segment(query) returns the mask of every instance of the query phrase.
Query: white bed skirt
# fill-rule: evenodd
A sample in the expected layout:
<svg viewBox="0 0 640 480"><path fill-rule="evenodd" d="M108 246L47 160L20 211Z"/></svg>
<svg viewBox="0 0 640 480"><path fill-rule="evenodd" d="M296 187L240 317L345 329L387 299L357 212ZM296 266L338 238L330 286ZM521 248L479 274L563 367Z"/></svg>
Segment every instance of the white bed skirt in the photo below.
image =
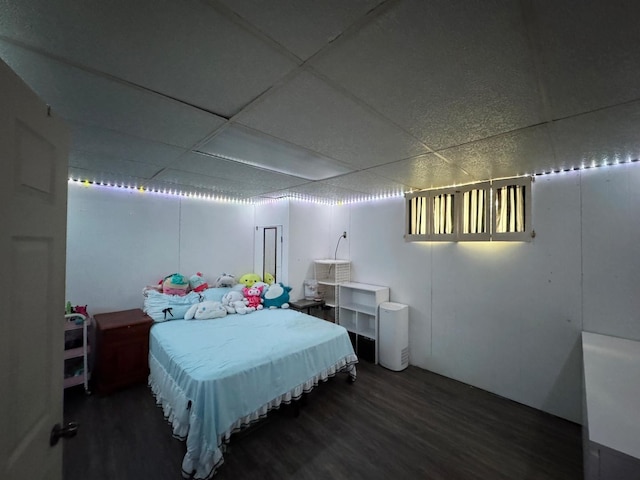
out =
<svg viewBox="0 0 640 480"><path fill-rule="evenodd" d="M151 353L149 357L149 385L156 399L156 403L162 407L165 417L171 425L174 437L186 441L187 450L182 465L182 474L184 478L193 478L197 480L206 480L212 478L216 471L224 462L223 453L225 445L230 441L231 435L265 417L270 410L279 408L282 403L287 404L309 392L322 381L326 381L340 372L348 372L352 379L356 378L356 364L358 360L356 355L348 355L329 368L323 371L285 393L273 399L248 415L238 419L218 437L215 445L202 433L202 419L191 413L190 400L165 369Z"/></svg>

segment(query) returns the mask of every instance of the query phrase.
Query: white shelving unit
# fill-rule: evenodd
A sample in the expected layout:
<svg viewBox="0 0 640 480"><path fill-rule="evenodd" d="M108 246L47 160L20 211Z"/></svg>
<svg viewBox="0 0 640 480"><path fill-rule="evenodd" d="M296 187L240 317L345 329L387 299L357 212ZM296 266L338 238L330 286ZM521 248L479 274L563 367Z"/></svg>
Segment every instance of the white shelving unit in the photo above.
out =
<svg viewBox="0 0 640 480"><path fill-rule="evenodd" d="M314 269L315 279L318 283L318 287L326 306L335 308L339 305L339 293L338 286L342 283L350 280L350 261L346 260L339 260L328 259L324 260L314 260ZM336 308L336 322L339 313Z"/></svg>
<svg viewBox="0 0 640 480"><path fill-rule="evenodd" d="M84 384L85 393L89 394L90 392L88 383L90 378L89 363L88 358L91 348L88 341L88 327L92 319L81 314L75 313L70 314L66 314L65 331L64 374L63 384L65 389L77 385Z"/></svg>
<svg viewBox="0 0 640 480"><path fill-rule="evenodd" d="M378 363L378 307L381 303L389 301L389 287L351 282L346 282L339 285L339 294L340 302L338 310L339 324L346 328L350 333L356 352L360 356L371 356L376 364Z"/></svg>

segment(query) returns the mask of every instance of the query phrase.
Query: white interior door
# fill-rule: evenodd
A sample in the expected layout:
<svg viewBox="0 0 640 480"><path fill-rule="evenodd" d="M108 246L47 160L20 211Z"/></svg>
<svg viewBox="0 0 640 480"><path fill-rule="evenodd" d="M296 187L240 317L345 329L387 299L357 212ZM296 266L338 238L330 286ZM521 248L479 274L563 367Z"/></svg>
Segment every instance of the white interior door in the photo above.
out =
<svg viewBox="0 0 640 480"><path fill-rule="evenodd" d="M62 476L62 443L50 447L50 434L54 424L62 422L65 282L67 173L69 134L63 123L49 114L47 106L0 60L0 215L0 320L0 478L4 480L31 479L61 480Z"/></svg>

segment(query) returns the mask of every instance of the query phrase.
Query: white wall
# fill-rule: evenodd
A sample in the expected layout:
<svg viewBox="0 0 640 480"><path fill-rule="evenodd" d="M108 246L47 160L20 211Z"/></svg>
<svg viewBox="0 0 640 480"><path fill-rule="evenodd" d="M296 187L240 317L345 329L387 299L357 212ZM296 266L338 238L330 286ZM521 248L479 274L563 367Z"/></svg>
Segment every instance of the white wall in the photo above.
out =
<svg viewBox="0 0 640 480"><path fill-rule="evenodd" d="M253 238L254 210L251 206L236 204L223 204L194 199L184 199L126 190L71 184L69 188L66 290L68 299L74 305L88 305L91 314L141 307L143 303L142 290L145 285L155 284L166 275L177 272L189 277L200 270L208 282L212 282L223 272L239 275L253 270Z"/></svg>
<svg viewBox="0 0 640 480"><path fill-rule="evenodd" d="M240 275L253 270L254 225L284 224L291 298L303 297L303 280L313 277L313 259L333 258L338 237L347 230L347 239L340 242L337 257L351 260L353 281L390 286L391 300L410 305L410 363L577 422L581 422L581 359L580 334L582 330L640 340L640 164L627 165L538 177L533 185L533 225L537 235L531 243L406 243L403 238L405 201L400 198L343 206L324 206L296 201L253 207L174 198L70 185L67 272L67 297L75 304L88 304L92 313L142 306L141 287L177 270L188 276L198 270L213 278L223 271Z"/></svg>
<svg viewBox="0 0 640 480"><path fill-rule="evenodd" d="M392 301L410 304L410 341L411 363L576 422L581 422L581 379L582 365L580 333L583 329L640 340L640 221L640 165L636 164L537 177L533 187L533 225L537 235L531 243L405 243L402 234L404 226L404 199L396 199L351 205L349 217L350 242L349 253L352 264L352 280L390 286Z"/></svg>

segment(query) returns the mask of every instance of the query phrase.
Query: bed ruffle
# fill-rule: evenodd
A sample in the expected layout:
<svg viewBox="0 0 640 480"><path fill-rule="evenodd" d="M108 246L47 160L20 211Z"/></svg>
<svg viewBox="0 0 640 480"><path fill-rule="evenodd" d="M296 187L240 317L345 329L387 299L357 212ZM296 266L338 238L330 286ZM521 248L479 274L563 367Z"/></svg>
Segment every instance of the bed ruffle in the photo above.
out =
<svg viewBox="0 0 640 480"><path fill-rule="evenodd" d="M186 441L187 449L182 466L182 474L184 478L192 478L196 480L209 480L224 462L223 451L232 434L250 426L267 415L269 411L279 408L281 404L288 404L300 398L304 393L308 393L321 382L325 382L340 372L348 372L353 382L356 378L356 366L358 360L356 355L348 355L300 385L266 403L253 412L237 420L217 438L217 445L209 444L202 433L202 420L192 413L191 401L159 362L150 354L149 359L149 385L156 399L156 404L163 409L164 416L171 425L174 437Z"/></svg>

